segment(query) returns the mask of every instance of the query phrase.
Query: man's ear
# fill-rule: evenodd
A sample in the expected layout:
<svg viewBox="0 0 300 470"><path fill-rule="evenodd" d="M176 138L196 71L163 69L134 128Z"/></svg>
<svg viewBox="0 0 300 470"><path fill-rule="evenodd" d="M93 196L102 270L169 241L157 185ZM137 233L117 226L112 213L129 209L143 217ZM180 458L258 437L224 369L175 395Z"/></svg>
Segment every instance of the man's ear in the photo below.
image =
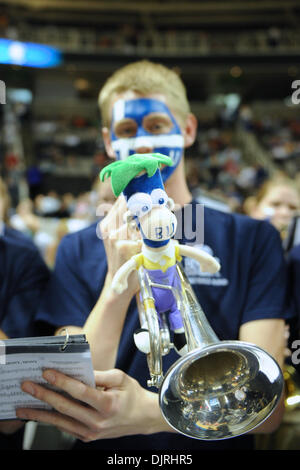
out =
<svg viewBox="0 0 300 470"><path fill-rule="evenodd" d="M103 127L102 130L102 136L106 151L107 154L110 158L114 159L116 158L111 144L110 133L109 129L107 127Z"/></svg>
<svg viewBox="0 0 300 470"><path fill-rule="evenodd" d="M197 134L197 125L198 125L196 116L194 114L190 113L189 113L186 120L185 125L185 127L183 131L184 141L184 147L190 147L195 141Z"/></svg>

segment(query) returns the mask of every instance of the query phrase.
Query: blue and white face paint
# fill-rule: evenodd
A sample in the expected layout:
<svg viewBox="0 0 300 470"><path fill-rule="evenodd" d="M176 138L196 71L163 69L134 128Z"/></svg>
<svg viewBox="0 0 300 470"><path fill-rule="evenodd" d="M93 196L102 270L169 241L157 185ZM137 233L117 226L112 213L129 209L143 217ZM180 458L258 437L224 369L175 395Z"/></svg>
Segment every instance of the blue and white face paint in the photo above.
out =
<svg viewBox="0 0 300 470"><path fill-rule="evenodd" d="M112 147L116 155L116 159L125 159L130 155L137 153L138 149L143 148L150 149L151 152L160 153L169 156L175 164L171 167L164 167L161 171L163 181L165 182L177 167L183 155L184 143L184 139L179 125L167 106L162 101L149 98L138 98L129 100L120 99L114 104L113 109L111 128L111 137Z"/></svg>

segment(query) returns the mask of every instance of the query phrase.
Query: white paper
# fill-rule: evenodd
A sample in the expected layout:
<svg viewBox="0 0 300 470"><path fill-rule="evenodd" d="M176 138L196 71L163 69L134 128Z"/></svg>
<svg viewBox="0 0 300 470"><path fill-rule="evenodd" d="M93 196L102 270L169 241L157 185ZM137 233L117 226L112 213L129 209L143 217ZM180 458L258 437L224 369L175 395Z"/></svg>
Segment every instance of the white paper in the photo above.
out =
<svg viewBox="0 0 300 470"><path fill-rule="evenodd" d="M49 405L29 395L21 390L21 385L26 379L41 384L46 384L49 388L49 384L43 379L42 374L45 369L54 369L79 380L93 387L95 387L94 374L89 350L81 353L37 353L7 354L5 364L0 364L0 420L16 418L15 410L20 407L25 407L45 409L50 409ZM52 390L56 388L51 386Z"/></svg>

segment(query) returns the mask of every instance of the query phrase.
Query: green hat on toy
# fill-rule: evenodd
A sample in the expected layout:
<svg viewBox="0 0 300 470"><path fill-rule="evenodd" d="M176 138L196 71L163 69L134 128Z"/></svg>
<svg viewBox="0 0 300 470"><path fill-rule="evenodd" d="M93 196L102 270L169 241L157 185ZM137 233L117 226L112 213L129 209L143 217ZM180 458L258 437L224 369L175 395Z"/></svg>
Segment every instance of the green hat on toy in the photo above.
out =
<svg viewBox="0 0 300 470"><path fill-rule="evenodd" d="M106 166L100 173L100 178L102 182L106 178L111 177L111 183L113 192L116 197L122 193L129 199L130 196L138 192L145 192L151 194L151 191L156 188L160 188L164 189L163 182L159 171L162 164L169 166L173 165L172 159L160 153L152 153L148 154L135 154L130 156L124 160L118 160ZM139 176L138 175L143 172L147 172Z"/></svg>

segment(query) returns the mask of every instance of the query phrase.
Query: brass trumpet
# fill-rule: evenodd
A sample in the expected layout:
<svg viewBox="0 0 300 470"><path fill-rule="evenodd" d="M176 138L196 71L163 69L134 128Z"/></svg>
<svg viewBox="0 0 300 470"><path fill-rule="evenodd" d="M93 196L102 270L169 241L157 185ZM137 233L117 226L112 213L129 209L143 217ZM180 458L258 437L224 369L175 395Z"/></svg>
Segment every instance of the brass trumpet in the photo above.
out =
<svg viewBox="0 0 300 470"><path fill-rule="evenodd" d="M142 235L143 241L141 253L132 257L121 266L113 278L112 287L117 294L125 290L130 272L137 269L140 283L140 293L137 297L142 330L135 333L135 341L140 350L146 352L150 374L149 386L156 386L159 390L159 402L163 416L172 427L185 435L203 440L224 439L246 433L264 421L274 409L280 398L283 388L283 378L280 367L270 355L254 345L237 341L220 341L209 324L179 262L185 255L196 259L204 270L213 273L220 268L219 263L210 255L187 245L182 245L172 238L176 234L177 220L171 209L174 204L165 191L160 171L161 164L173 166L173 159L161 154L134 154L124 160L113 162L101 171L101 180L111 176L113 192L118 197L122 191L126 198L129 215L127 222L131 219ZM167 320L164 311L169 309L169 324L173 326L175 349L182 355L164 375L162 367L162 356L168 353L172 347ZM171 303L160 303L156 294L158 289L171 289ZM167 260L170 264L166 270L160 268ZM179 344L185 334L186 344ZM156 261L159 257L161 264Z"/></svg>
<svg viewBox="0 0 300 470"><path fill-rule="evenodd" d="M138 274L141 289L138 301L138 307L141 324L148 325L150 340L150 352L147 356L150 378L147 385L157 387L159 391L159 401L162 414L170 426L186 436L202 440L215 440L231 438L249 432L267 419L275 408L281 396L284 385L283 375L278 364L267 352L252 344L239 341L220 341L209 324L182 267L179 263L176 268L181 282L181 289L176 289L167 285L153 283L143 267L139 267ZM159 326L153 297L151 291L152 286L171 290L176 299L178 308L182 315L188 348L188 352L174 363L164 376L162 366L162 356L168 353L172 347L168 326L165 317Z"/></svg>

